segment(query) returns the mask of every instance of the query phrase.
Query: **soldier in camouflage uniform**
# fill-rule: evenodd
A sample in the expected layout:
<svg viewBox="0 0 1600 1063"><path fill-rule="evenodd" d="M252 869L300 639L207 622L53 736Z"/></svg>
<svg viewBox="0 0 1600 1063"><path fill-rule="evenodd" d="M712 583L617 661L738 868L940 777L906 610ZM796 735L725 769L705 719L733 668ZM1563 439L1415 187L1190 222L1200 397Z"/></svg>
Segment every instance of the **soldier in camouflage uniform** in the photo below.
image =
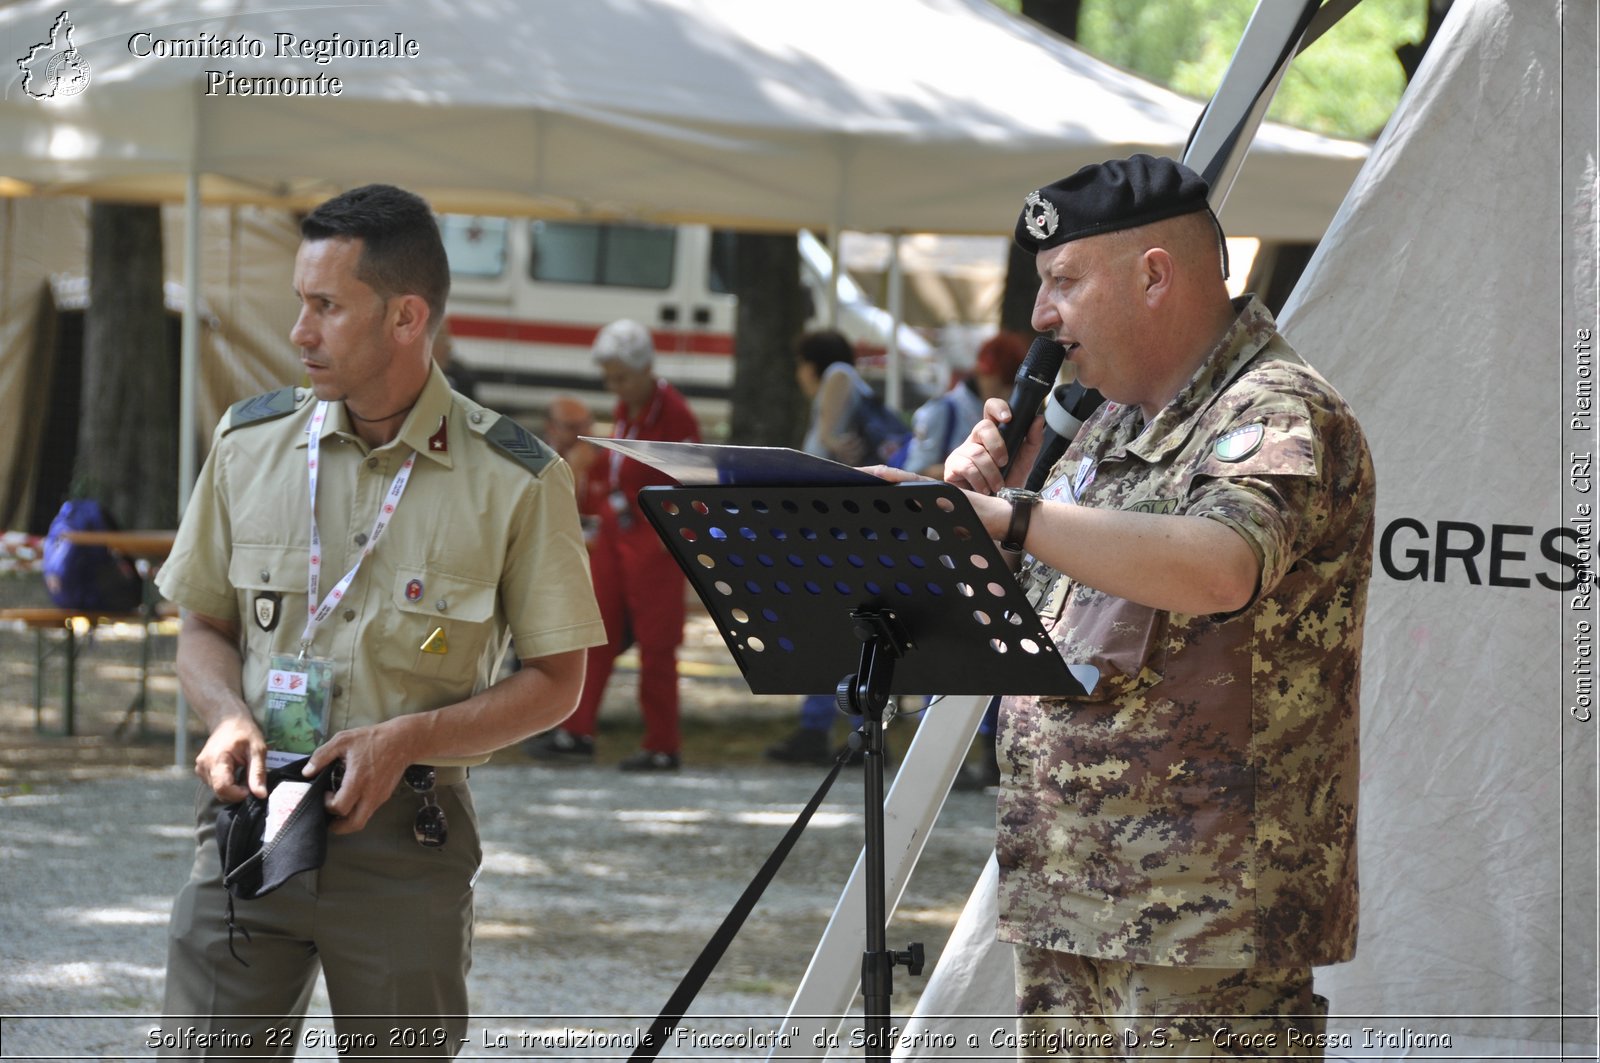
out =
<svg viewBox="0 0 1600 1063"><path fill-rule="evenodd" d="M1065 660L1098 666L1101 680L1086 698L1008 697L1001 711L998 841L1001 938L1018 945L1019 1045L1024 1056L1319 1056L1322 1002L1311 994L1311 967L1352 957L1357 926L1356 817L1359 662L1374 520L1374 472L1361 428L1340 395L1284 343L1269 312L1255 299L1228 300L1219 232L1201 178L1170 160L1137 156L1084 170L1030 195L1016 231L1019 245L1036 254L1042 284L1032 323L1064 344L1081 380L1109 398L1053 470L1042 500L1004 489L1005 450L997 423L1010 415L999 399L946 466L946 478L971 490L974 506L997 539L1027 552L1021 575ZM1025 479L1038 444L1035 430L1009 477Z"/></svg>
<svg viewBox="0 0 1600 1063"><path fill-rule="evenodd" d="M192 1044L235 1055L292 1055L320 967L338 1034L356 1054L454 1056L465 1038L474 887L482 856L466 771L495 750L559 722L578 702L586 647L605 640L591 587L571 474L555 453L519 426L452 391L428 352L449 292L448 264L433 216L422 199L389 186L368 186L337 197L307 215L293 280L302 308L291 334L311 383L243 401L224 416L158 583L185 611L176 660L184 692L211 730L199 754L196 847L191 878L176 900L171 923L165 1001L168 1030L188 1029ZM306 773L340 762L344 781L326 802L331 818L324 862L265 895L231 902L223 886L214 828L220 805L265 796L271 677L294 670L303 658L326 663L325 702L310 718L328 721ZM332 606L315 626L308 622L313 574L320 570L318 599ZM522 660L522 670L496 682L507 646Z"/></svg>

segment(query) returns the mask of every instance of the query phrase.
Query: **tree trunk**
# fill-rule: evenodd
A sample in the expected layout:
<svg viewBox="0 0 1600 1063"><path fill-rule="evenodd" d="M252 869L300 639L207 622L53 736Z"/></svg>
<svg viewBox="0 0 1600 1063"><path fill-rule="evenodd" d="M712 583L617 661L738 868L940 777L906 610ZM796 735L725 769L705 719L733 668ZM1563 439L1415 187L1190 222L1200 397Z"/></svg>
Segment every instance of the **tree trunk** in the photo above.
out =
<svg viewBox="0 0 1600 1063"><path fill-rule="evenodd" d="M1031 315L1039 284L1034 257L1012 244L1001 299L1000 328L1028 336L1035 332L1031 324ZM1076 40L1081 0L1022 0L1021 14L1067 40ZM1039 174L1038 185L1044 185L1067 175L1062 173ZM1032 189L1020 188L1016 190L1015 207L1020 214L1023 198Z"/></svg>
<svg viewBox="0 0 1600 1063"><path fill-rule="evenodd" d="M735 291L738 299L731 406L730 441L744 445L797 446L805 431L806 413L794 371L792 343L804 327L807 316L806 296L800 279L800 258L794 234L740 233L736 240Z"/></svg>
<svg viewBox="0 0 1600 1063"><path fill-rule="evenodd" d="M97 203L90 207L89 304L85 320L81 414L73 494L98 498L125 528L171 527L177 516L177 385L163 301L162 238L159 206Z"/></svg>
<svg viewBox="0 0 1600 1063"><path fill-rule="evenodd" d="M1035 330L1031 323L1032 310L1039 291L1039 280L1035 257L1013 243L1009 242L1006 276L1001 298L1000 327L1026 337L1034 334ZM1018 211L1022 210L1020 197L1017 202Z"/></svg>
<svg viewBox="0 0 1600 1063"><path fill-rule="evenodd" d="M1022 15L1068 40L1076 41L1081 0L1022 0L1020 7Z"/></svg>

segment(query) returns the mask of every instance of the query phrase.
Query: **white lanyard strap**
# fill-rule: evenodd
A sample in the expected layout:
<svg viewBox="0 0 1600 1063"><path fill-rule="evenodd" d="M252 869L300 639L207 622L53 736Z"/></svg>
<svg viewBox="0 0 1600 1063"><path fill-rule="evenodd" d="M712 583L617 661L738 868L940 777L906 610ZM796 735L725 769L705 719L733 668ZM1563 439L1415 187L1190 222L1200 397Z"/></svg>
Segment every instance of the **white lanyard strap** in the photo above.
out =
<svg viewBox="0 0 1600 1063"><path fill-rule="evenodd" d="M318 403L310 425L307 450L310 503L310 550L308 566L308 617L301 641L301 656L305 655L310 646L316 629L332 612L344 595L365 559L376 547L381 535L390 522L407 485L418 453L412 450L393 479L362 550L351 568L318 605L318 597L320 585L321 547L316 511L321 430L326 419L329 402L323 401Z"/></svg>
<svg viewBox="0 0 1600 1063"><path fill-rule="evenodd" d="M625 432L614 431L614 438L633 440L643 428L654 424L661 412L662 400L661 382L657 380L650 402L638 421L632 421L628 416L624 407L624 418L615 428L620 431L625 428ZM611 450L609 457L609 490L613 492L620 490L620 475L622 464L626 459L619 451Z"/></svg>

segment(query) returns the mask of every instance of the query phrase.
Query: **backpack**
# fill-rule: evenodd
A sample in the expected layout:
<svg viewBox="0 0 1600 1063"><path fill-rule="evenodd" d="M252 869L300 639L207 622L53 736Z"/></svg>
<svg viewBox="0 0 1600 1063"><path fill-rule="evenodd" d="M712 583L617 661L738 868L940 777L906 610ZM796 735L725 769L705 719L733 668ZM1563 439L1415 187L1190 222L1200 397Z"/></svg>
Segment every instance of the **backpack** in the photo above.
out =
<svg viewBox="0 0 1600 1063"><path fill-rule="evenodd" d="M852 432L864 443L867 454L866 462L895 465L897 461L903 461L913 435L911 427L868 388L858 396L852 421Z"/></svg>
<svg viewBox="0 0 1600 1063"><path fill-rule="evenodd" d="M120 612L136 610L143 601L143 582L130 562L105 547L75 544L61 536L67 530L111 530L116 526L95 499L78 499L65 502L51 523L44 541L42 569L47 592L54 603L64 608Z"/></svg>

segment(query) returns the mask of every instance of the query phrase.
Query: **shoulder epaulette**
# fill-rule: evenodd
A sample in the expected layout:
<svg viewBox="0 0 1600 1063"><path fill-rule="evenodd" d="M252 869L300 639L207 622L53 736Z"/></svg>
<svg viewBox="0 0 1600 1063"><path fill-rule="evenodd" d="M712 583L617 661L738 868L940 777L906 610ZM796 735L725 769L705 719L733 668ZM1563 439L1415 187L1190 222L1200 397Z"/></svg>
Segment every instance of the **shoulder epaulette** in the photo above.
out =
<svg viewBox="0 0 1600 1063"><path fill-rule="evenodd" d="M498 450L531 472L538 478L556 459L557 455L547 444L508 417L501 415L483 432L484 438Z"/></svg>
<svg viewBox="0 0 1600 1063"><path fill-rule="evenodd" d="M299 406L303 396L299 388L287 387L242 400L232 405L228 412L228 423L225 432L250 425L279 418L295 411Z"/></svg>

